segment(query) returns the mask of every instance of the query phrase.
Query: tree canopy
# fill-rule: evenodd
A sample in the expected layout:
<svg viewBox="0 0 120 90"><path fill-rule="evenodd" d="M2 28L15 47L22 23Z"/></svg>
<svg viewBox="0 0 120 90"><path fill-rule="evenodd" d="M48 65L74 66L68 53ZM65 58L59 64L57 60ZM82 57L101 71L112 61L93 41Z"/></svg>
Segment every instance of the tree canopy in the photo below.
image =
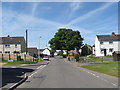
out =
<svg viewBox="0 0 120 90"><path fill-rule="evenodd" d="M59 32L56 32L53 38L49 41L50 47L51 49L56 50L69 50L67 51L72 50L76 48L78 49L81 48L83 39L81 36L79 31L74 31L71 29L61 28L57 31Z"/></svg>

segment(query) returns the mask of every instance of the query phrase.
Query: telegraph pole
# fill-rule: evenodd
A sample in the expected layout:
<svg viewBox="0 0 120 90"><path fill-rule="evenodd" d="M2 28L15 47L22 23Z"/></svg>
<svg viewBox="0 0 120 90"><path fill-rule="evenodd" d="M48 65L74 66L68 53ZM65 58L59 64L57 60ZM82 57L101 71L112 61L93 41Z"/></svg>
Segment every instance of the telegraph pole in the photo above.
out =
<svg viewBox="0 0 120 90"><path fill-rule="evenodd" d="M28 33L26 28L26 53L27 55L27 51L28 39Z"/></svg>

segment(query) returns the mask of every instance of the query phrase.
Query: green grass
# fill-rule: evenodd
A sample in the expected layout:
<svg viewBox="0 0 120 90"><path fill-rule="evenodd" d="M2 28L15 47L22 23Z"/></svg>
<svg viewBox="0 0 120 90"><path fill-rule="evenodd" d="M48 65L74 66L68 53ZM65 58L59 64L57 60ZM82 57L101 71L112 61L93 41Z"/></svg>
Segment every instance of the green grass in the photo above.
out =
<svg viewBox="0 0 120 90"><path fill-rule="evenodd" d="M118 63L120 64L120 62L108 62L107 63L105 62L103 63L92 63L89 65L81 66L81 67L92 70L98 72L106 74L117 77L119 76L118 73ZM120 68L119 69L120 71Z"/></svg>
<svg viewBox="0 0 120 90"><path fill-rule="evenodd" d="M9 65L22 64L36 64L38 62L26 61L19 61L9 62L6 60L2 60L4 61L0 61L0 62L7 63Z"/></svg>
<svg viewBox="0 0 120 90"><path fill-rule="evenodd" d="M108 61L112 61L113 60L112 56L108 56L100 57L88 56L90 57L80 57L80 62L85 62L83 63L88 62L88 63L93 62L97 62L100 61L98 62ZM86 59L87 60L82 60L82 59Z"/></svg>
<svg viewBox="0 0 120 90"><path fill-rule="evenodd" d="M38 60L38 62L42 62L44 60Z"/></svg>

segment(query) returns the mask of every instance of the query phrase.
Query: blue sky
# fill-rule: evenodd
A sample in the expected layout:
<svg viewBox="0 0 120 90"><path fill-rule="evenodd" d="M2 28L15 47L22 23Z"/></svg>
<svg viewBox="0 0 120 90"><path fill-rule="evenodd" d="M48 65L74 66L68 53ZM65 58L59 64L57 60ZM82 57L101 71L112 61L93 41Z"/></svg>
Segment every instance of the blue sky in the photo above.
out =
<svg viewBox="0 0 120 90"><path fill-rule="evenodd" d="M45 48L43 47L49 46L48 41L52 38L59 28L70 28L74 30L79 30L81 33L82 37L84 37L84 43L86 43L92 45L94 44L95 36L98 34L111 34L111 32L118 32L118 9L117 2L2 2L2 36L8 36L6 35L15 36L25 36L25 30L28 29L29 41L28 43L29 47L39 47L39 40L40 42L40 48ZM40 39L39 37L41 36L42 38Z"/></svg>

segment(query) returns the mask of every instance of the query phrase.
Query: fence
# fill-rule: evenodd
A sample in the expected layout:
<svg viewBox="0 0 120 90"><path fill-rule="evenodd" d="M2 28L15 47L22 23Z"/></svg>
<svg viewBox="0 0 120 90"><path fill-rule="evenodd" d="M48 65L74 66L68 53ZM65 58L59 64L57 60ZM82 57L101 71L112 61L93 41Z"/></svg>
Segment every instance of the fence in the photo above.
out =
<svg viewBox="0 0 120 90"><path fill-rule="evenodd" d="M25 61L34 61L34 57L24 54L0 54L0 59L3 60L17 60L17 56L21 56L21 60L22 59Z"/></svg>

